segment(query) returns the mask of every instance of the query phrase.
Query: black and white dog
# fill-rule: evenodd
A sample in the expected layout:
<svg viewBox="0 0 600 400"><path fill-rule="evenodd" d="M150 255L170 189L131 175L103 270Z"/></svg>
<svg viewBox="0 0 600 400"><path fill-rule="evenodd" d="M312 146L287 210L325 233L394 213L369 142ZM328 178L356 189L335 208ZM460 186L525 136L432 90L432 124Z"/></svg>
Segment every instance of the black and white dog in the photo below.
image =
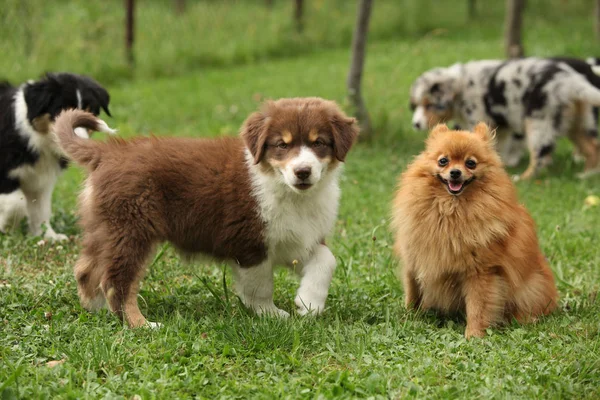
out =
<svg viewBox="0 0 600 400"><path fill-rule="evenodd" d="M539 168L549 163L557 138L561 136L569 137L585 160L584 176L599 172L599 155L597 125L597 111L593 108L600 105L600 80L594 72L593 66L581 60L565 58L548 59L527 58L507 61L495 60L475 61L427 71L417 78L411 88L411 106L414 110L412 122L416 129L427 129L441 122L453 120L462 128L471 130L478 122L485 122L497 129L500 153L507 166L516 166L522 155L524 138L530 153L530 165L520 177L527 179L535 175Z"/></svg>
<svg viewBox="0 0 600 400"><path fill-rule="evenodd" d="M52 192L58 176L67 165L67 161L50 131L52 123L62 110L74 108L85 109L98 116L102 108L108 116L109 94L102 86L89 77L67 73L49 73L38 81L30 81L16 88L6 82L0 83L0 231L14 225L23 217L28 216L30 233L37 236L44 232L44 238L50 240L66 240L67 236L55 232L50 224ZM87 136L87 131L81 128L76 132L82 136Z"/></svg>

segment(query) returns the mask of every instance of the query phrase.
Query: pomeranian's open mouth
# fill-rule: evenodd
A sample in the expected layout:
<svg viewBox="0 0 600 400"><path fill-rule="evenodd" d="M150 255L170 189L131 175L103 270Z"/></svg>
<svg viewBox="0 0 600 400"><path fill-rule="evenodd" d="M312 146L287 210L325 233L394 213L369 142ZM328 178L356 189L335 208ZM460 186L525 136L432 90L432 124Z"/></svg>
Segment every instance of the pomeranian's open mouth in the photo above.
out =
<svg viewBox="0 0 600 400"><path fill-rule="evenodd" d="M439 173L437 176L440 181L445 185L449 193L453 195L457 195L461 193L467 185L471 183L475 178L474 176L469 179L465 181L457 180L450 180L444 179Z"/></svg>

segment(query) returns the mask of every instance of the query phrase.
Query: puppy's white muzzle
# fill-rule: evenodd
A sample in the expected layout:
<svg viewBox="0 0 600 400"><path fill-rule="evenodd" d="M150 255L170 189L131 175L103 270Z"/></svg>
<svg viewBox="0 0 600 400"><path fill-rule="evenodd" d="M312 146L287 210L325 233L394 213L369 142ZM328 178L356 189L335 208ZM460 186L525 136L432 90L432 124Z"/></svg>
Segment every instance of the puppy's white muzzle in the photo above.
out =
<svg viewBox="0 0 600 400"><path fill-rule="evenodd" d="M319 182L321 179L325 164L321 162L314 152L308 148L303 146L301 149L299 154L287 164L283 170L281 170L285 183L296 192L300 192L309 189Z"/></svg>

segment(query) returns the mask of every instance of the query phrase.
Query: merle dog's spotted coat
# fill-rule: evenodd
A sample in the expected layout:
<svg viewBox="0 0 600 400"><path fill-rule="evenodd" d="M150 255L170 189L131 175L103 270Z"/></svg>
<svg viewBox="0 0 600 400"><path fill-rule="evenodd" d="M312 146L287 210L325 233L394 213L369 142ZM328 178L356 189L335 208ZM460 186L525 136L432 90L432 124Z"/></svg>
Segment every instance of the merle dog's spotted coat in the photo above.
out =
<svg viewBox="0 0 600 400"><path fill-rule="evenodd" d="M418 129L427 129L438 123L453 120L462 128L471 129L479 122L485 122L498 130L500 151L506 164L513 167L521 159L524 138L530 153L530 166L521 177L530 178L537 172L538 168L548 163L555 146L556 139L560 136L568 136L586 159L585 175L598 171L597 109L593 107L600 105L600 78L596 76L590 64L576 59L549 59L527 58L507 61L490 60L456 64L447 68L438 68L425 72L414 83L411 89L411 105L414 110L413 125Z"/></svg>

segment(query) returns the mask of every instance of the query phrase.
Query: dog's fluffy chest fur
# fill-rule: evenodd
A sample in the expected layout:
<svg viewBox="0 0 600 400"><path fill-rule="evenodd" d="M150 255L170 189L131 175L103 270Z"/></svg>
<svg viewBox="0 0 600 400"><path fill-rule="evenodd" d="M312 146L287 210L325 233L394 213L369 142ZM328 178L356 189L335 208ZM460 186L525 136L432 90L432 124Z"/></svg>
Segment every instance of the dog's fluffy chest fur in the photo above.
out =
<svg viewBox="0 0 600 400"><path fill-rule="evenodd" d="M251 166L251 177L253 189L253 194L257 201L260 215L266 226L265 239L269 255L275 263L290 264L295 260L300 262L305 261L309 258L317 245L321 243L330 232L336 219L340 192L338 184L339 167L334 171L330 171L320 184L308 193L295 193L291 191L270 175L264 175Z"/></svg>

